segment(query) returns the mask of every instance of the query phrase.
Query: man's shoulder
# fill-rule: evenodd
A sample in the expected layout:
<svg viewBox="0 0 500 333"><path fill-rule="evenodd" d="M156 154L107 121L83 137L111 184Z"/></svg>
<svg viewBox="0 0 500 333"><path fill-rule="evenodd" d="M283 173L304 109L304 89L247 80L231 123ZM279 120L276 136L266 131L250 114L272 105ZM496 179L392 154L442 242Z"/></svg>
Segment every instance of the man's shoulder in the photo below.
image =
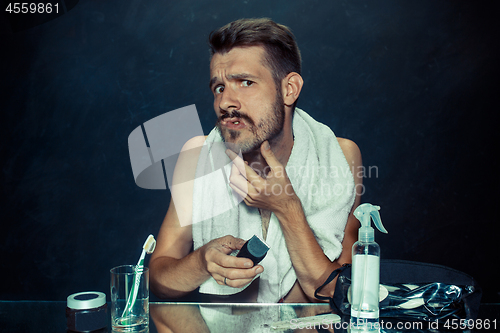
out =
<svg viewBox="0 0 500 333"><path fill-rule="evenodd" d="M346 159L350 165L356 164L360 163L361 159L361 153L359 148L357 144L351 140L344 138L337 137L338 142Z"/></svg>
<svg viewBox="0 0 500 333"><path fill-rule="evenodd" d="M350 151L359 151L359 148L355 142L349 139L338 137L337 136L337 140L343 151L345 150Z"/></svg>
<svg viewBox="0 0 500 333"><path fill-rule="evenodd" d="M176 163L174 175L173 180L173 184L178 184L195 179L196 168L202 147L203 147L206 137L204 136L197 136L190 139L185 143L180 152Z"/></svg>
<svg viewBox="0 0 500 333"><path fill-rule="evenodd" d="M186 151L191 149L200 148L204 143L207 137L208 136L195 136L187 141L184 145L181 151Z"/></svg>

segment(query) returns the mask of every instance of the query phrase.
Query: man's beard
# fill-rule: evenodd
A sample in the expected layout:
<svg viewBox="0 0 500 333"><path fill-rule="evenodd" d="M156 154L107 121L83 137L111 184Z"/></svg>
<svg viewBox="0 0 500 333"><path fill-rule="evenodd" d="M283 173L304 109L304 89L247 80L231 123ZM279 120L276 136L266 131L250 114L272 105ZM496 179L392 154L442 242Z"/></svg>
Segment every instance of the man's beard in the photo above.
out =
<svg viewBox="0 0 500 333"><path fill-rule="evenodd" d="M216 127L221 135L223 140L230 149L238 153L247 153L259 149L261 145L264 141L268 140L271 142L281 136L283 132L285 113L283 97L278 91L277 93L271 111L268 117L263 119L257 124L245 114L235 111L228 112L219 117L216 124ZM247 139L241 141L235 144L236 140L240 137L240 130L233 130L222 127L221 123L223 119L236 117L244 120L247 125L246 129L250 130L253 136Z"/></svg>

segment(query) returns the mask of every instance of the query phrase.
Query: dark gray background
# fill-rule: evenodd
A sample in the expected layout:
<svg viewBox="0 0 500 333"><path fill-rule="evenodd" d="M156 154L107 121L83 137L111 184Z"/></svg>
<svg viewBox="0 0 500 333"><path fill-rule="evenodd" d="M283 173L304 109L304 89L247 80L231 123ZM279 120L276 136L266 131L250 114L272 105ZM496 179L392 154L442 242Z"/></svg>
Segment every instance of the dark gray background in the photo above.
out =
<svg viewBox="0 0 500 333"><path fill-rule="evenodd" d="M149 118L195 103L206 135L216 121L209 89L209 64L206 40L210 31L237 18L266 16L293 29L302 52L304 86L298 106L332 128L337 135L354 140L362 150L364 166L373 170L364 180L367 192L361 201L381 205L381 216L389 235L376 234L384 258L396 258L443 264L473 275L484 288L483 302L499 301L498 272L498 180L497 133L499 54L497 1L358 1L172 1L111 0L105 1L81 1L65 15L32 28L14 32L10 21L2 21L1 48L0 208L1 300L65 300L70 293L89 290L109 291L109 269L118 264L135 263L148 233L157 234L171 197L169 191L144 190L135 185L128 155L127 139L130 132Z"/></svg>

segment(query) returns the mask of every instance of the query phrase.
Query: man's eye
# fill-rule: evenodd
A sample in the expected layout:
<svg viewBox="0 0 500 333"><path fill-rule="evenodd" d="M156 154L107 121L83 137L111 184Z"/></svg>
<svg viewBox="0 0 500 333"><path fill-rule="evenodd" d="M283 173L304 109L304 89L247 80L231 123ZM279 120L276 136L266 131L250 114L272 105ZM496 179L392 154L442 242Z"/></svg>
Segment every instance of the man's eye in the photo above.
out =
<svg viewBox="0 0 500 333"><path fill-rule="evenodd" d="M248 80L243 80L242 83L242 85L246 87L250 86L255 82Z"/></svg>
<svg viewBox="0 0 500 333"><path fill-rule="evenodd" d="M214 90L215 93L218 94L222 93L224 91L224 87L222 86L217 86Z"/></svg>

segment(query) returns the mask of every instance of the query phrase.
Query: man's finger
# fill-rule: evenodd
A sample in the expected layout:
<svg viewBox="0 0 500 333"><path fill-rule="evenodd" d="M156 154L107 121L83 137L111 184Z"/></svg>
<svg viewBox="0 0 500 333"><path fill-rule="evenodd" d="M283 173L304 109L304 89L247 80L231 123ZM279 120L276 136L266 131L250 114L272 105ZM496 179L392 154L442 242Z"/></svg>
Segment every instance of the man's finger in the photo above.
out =
<svg viewBox="0 0 500 333"><path fill-rule="evenodd" d="M226 153L233 163L233 166L236 166L242 175L246 178L245 169L245 164L243 159L238 155L231 150L227 148Z"/></svg>
<svg viewBox="0 0 500 333"><path fill-rule="evenodd" d="M264 158L271 169L273 171L277 170L279 168L283 168L283 166L278 160L270 148L270 145L268 141L264 141L261 145L260 150L261 148L261 153Z"/></svg>
<svg viewBox="0 0 500 333"><path fill-rule="evenodd" d="M235 257L237 256L226 255L221 253L220 255L215 258L214 257L214 262L222 268L242 268L242 269L246 268L250 268L254 265L253 264L252 260L245 258ZM224 275L222 271L217 271L219 274Z"/></svg>
<svg viewBox="0 0 500 333"><path fill-rule="evenodd" d="M235 185L231 183L229 185L231 188L235 193L237 195L242 199L245 200L247 198L248 194L248 193L243 191Z"/></svg>
<svg viewBox="0 0 500 333"><path fill-rule="evenodd" d="M232 251L240 249L243 243L244 244L245 242L246 241L240 238L237 238L231 235L227 235L214 240L212 240L217 242L224 248L224 252L227 252L227 254L231 253Z"/></svg>
<svg viewBox="0 0 500 333"><path fill-rule="evenodd" d="M248 186L244 184L248 183L247 182L247 178L245 177L244 176L236 166L234 163L231 168L231 173L229 179L230 182L237 185L243 190L245 190L246 189L244 188Z"/></svg>
<svg viewBox="0 0 500 333"><path fill-rule="evenodd" d="M258 274L263 271L263 268L260 264L256 266L249 269L235 269L227 268L229 269L224 269L221 275L225 276L229 280L251 279L252 279Z"/></svg>
<svg viewBox="0 0 500 333"><path fill-rule="evenodd" d="M251 181L255 180L257 178L261 178L241 157L232 151L228 149L227 148L226 153L228 156L233 162L233 166L236 166L239 171L243 177Z"/></svg>
<svg viewBox="0 0 500 333"><path fill-rule="evenodd" d="M245 286L249 284L253 279L255 275L249 278L239 279L231 279L227 277L218 274L214 274L213 277L219 285L225 285L236 288L240 288Z"/></svg>
<svg viewBox="0 0 500 333"><path fill-rule="evenodd" d="M228 282L230 280L232 281L245 280L249 279L250 280L254 278L257 275L263 272L264 268L260 265L256 265L256 266L249 269L227 268L222 268L216 272L211 275L218 281L223 281L226 277Z"/></svg>

